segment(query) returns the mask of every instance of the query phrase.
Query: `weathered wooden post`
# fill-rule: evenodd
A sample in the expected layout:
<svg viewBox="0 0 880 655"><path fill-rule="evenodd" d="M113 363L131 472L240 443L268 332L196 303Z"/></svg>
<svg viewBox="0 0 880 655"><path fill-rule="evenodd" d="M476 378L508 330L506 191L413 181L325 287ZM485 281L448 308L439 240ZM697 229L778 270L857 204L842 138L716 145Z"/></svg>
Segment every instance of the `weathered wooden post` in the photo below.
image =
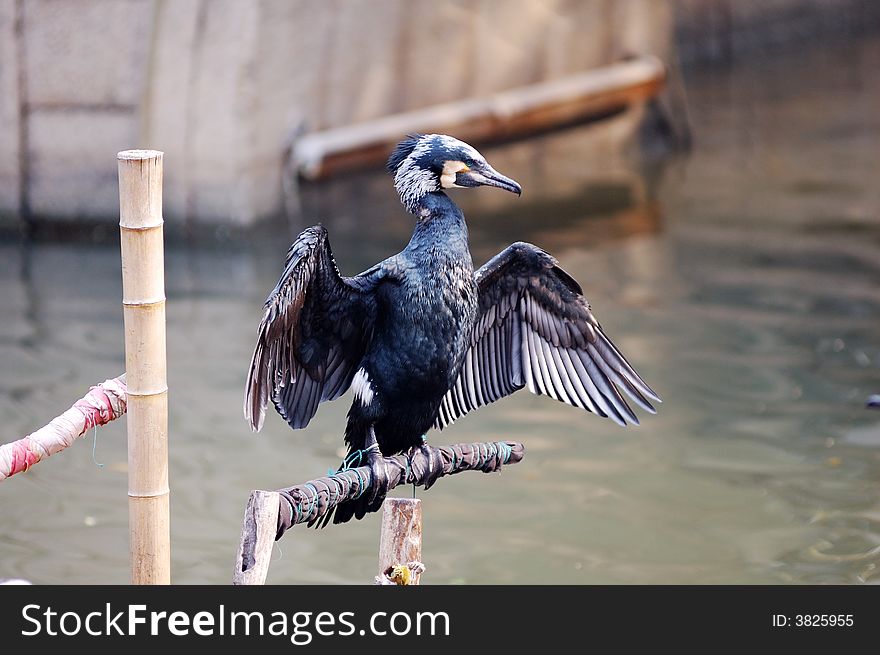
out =
<svg viewBox="0 0 880 655"><path fill-rule="evenodd" d="M388 575L393 567L405 567L412 562L421 562L422 530L422 513L421 500L417 499L387 497L384 503L379 548L379 576ZM408 577L408 585L419 585L420 571L411 571Z"/></svg>
<svg viewBox="0 0 880 655"><path fill-rule="evenodd" d="M122 273L128 407L128 455L130 551L131 583L136 584L170 584L170 543L168 465L166 349L162 197L163 152L147 150L130 150L118 153Z"/></svg>
<svg viewBox="0 0 880 655"><path fill-rule="evenodd" d="M265 584L277 531L278 519L281 497L279 493L273 491L253 490L246 506L239 547L233 574L233 585L261 585Z"/></svg>

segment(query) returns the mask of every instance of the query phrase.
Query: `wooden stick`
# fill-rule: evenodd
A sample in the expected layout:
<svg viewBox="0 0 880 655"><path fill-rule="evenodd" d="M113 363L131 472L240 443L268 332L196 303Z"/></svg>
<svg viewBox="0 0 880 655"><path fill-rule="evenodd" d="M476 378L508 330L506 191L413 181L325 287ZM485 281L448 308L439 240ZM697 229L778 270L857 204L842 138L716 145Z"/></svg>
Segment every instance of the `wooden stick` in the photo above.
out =
<svg viewBox="0 0 880 655"><path fill-rule="evenodd" d="M101 426L126 414L126 393L125 374L91 387L89 392L77 401L66 411L38 430L20 439L0 446L0 481L19 473L26 471L36 463L70 446L75 440L84 436L92 427Z"/></svg>
<svg viewBox="0 0 880 655"><path fill-rule="evenodd" d="M390 578L395 567L406 567L411 563L422 563L422 507L419 499L389 497L384 501L379 548L379 576ZM413 570L407 567L406 584L419 585L421 572L419 568Z"/></svg>
<svg viewBox="0 0 880 655"><path fill-rule="evenodd" d="M277 528L280 494L276 492L256 490L251 492L246 509L242 527L240 543L233 574L233 585L264 585L266 580Z"/></svg>
<svg viewBox="0 0 880 655"><path fill-rule="evenodd" d="M170 584L170 550L167 421L167 392L162 197L163 153L149 150L131 150L118 153L123 300L128 398L128 450L131 583L136 584Z"/></svg>
<svg viewBox="0 0 880 655"><path fill-rule="evenodd" d="M513 137L609 115L657 95L664 84L666 73L665 65L655 56L645 55L611 65L558 79L504 91L482 98L471 98L305 135L295 142L291 156L293 166L304 178L313 179L382 162L403 135L416 132L442 132L473 143Z"/></svg>
<svg viewBox="0 0 880 655"><path fill-rule="evenodd" d="M264 584L272 553L271 542L263 535L272 533L277 541L287 530L300 523L319 524L339 503L354 499L368 492L372 484L372 472L368 466L359 466L273 492L255 490L251 493L242 528L234 575L234 584ZM524 445L514 442L490 442L445 446L438 448L427 446L411 450L408 454L382 458L389 490L401 484L411 484L428 487L439 478L469 470L477 470L488 473L498 471L504 466L521 461L524 455ZM399 558L409 557L409 552L420 554L420 542L421 509L413 513L412 525L418 524L419 546L414 546L416 527L402 531L409 535L398 548L389 547L384 550L391 553L400 552ZM406 565L419 559L393 562ZM403 499L385 499L397 502Z"/></svg>
<svg viewBox="0 0 880 655"><path fill-rule="evenodd" d="M524 457L524 446L514 442L488 442L484 443L461 444L439 447L426 446L410 450L407 454L381 458L388 491L400 485L411 484L428 488L439 478L469 470L477 470L488 473L500 470L502 466L519 462ZM278 490L282 497L276 538L280 538L284 532L297 524L304 523L322 526L338 504L361 497L371 489L373 482L371 469L367 466L353 467L298 485Z"/></svg>

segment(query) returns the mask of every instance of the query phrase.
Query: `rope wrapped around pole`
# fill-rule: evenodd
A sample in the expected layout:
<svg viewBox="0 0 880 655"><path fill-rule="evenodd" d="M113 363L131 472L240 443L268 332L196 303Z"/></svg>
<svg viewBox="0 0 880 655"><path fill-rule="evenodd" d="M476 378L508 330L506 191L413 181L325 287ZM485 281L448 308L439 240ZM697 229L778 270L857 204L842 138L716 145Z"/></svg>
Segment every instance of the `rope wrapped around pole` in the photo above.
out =
<svg viewBox="0 0 880 655"><path fill-rule="evenodd" d="M436 448L429 446L413 449L408 454L382 458L389 490L402 484L412 484L429 488L437 478L469 470L478 470L487 473L498 471L503 465L520 462L524 455L524 445L514 442L497 442L458 444ZM372 480L370 468L366 466L351 468L278 491L281 497L276 540L296 524L305 523L311 526L320 521L339 503L358 498L369 490Z"/></svg>
<svg viewBox="0 0 880 655"><path fill-rule="evenodd" d="M91 387L87 394L77 401L66 411L38 430L20 439L0 446L0 481L26 470L38 462L70 446L74 441L87 433L91 428L104 425L126 413L127 402L125 374Z"/></svg>

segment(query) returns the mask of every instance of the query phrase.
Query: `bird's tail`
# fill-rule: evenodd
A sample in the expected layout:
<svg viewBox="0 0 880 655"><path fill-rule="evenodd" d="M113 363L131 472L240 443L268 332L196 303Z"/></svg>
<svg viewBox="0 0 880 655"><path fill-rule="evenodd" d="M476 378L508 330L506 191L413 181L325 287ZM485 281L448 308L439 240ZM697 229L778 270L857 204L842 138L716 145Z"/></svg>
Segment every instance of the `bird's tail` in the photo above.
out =
<svg viewBox="0 0 880 655"><path fill-rule="evenodd" d="M340 524L348 522L353 518L360 520L369 513L376 512L381 508L385 498L385 494L379 494L371 503L367 496L341 503L334 508L332 520L334 524Z"/></svg>

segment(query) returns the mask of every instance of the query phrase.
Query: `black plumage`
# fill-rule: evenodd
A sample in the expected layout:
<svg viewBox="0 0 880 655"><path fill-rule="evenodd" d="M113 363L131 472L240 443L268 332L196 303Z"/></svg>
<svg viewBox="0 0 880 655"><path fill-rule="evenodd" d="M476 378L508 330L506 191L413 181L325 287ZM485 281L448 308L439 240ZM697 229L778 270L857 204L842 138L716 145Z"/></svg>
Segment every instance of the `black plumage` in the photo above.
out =
<svg viewBox="0 0 880 655"><path fill-rule="evenodd" d="M354 394L344 438L351 453L367 449L368 460L422 446L424 434L432 427L442 429L470 411L524 387L623 424L639 422L621 392L646 411L655 412L651 402L660 400L603 332L577 282L561 269L554 258L533 244L514 243L474 273L463 214L443 189L487 185L519 193L519 185L495 171L473 147L445 135L413 135L398 145L387 163L402 201L417 221L410 243L400 252L353 278L339 275L324 227L314 226L301 233L288 251L284 272L266 302L247 383L244 413L255 431L261 428L269 399L292 428L305 428L321 401L335 399L352 387ZM337 506L333 522L340 523L378 509L384 497L381 466L373 466L375 481L369 496Z"/></svg>

